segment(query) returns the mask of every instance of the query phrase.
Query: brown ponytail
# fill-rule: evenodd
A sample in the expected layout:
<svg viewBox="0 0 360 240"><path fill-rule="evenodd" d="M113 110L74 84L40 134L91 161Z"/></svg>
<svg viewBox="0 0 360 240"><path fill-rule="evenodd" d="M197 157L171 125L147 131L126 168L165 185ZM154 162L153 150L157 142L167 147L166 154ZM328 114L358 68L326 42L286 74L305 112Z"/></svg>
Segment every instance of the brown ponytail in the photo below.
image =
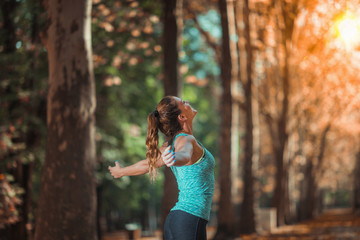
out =
<svg viewBox="0 0 360 240"><path fill-rule="evenodd" d="M147 150L146 157L148 161L150 178L154 180L156 176L156 163L161 153L158 147L159 142L159 138L158 134L159 130L164 134L170 145L177 132L178 133L182 129L180 124L177 119L178 116L181 112L173 96L167 96L162 99L157 106L156 110L148 115L147 121L148 125L146 141Z"/></svg>
<svg viewBox="0 0 360 240"><path fill-rule="evenodd" d="M158 134L158 118L155 113L155 111L148 115L147 121L148 123L148 127L146 141L147 150L146 157L148 161L149 167L149 171L150 177L152 181L155 179L156 175L156 164L159 154L160 156L160 151L158 148L159 139Z"/></svg>

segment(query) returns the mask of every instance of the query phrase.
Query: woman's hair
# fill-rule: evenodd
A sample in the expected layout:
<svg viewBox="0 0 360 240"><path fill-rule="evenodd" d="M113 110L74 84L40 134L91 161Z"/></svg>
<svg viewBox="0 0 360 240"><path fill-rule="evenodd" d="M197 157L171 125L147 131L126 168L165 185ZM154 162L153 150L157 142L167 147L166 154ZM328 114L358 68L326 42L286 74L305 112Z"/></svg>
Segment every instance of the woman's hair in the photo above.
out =
<svg viewBox="0 0 360 240"><path fill-rule="evenodd" d="M166 96L159 102L155 111L149 114L147 119L148 127L146 141L147 150L146 157L148 160L149 168L149 172L151 180L154 180L156 176L156 163L158 158L161 153L158 147L159 141L158 131L160 130L165 136L168 141L169 146L171 144L174 138L176 133L182 129L180 124L177 118L181 111L178 107L178 105L173 96Z"/></svg>

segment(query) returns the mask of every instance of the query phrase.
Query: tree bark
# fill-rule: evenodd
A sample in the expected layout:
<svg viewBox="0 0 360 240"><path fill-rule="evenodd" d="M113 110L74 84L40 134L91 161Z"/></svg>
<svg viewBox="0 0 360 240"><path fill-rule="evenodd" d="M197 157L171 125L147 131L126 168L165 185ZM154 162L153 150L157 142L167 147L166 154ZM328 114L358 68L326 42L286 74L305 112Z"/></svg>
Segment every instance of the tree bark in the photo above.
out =
<svg viewBox="0 0 360 240"><path fill-rule="evenodd" d="M15 16L16 16L15 12L17 5L17 1L15 0L2 0L0 3L2 14L3 22L3 26L2 26L4 34L5 39L3 53L6 53L4 54L15 52L16 48L16 29L14 21Z"/></svg>
<svg viewBox="0 0 360 240"><path fill-rule="evenodd" d="M253 134L253 122L252 113L253 109L252 104L253 99L252 98L252 74L253 54L251 45L250 30L250 15L249 2L248 0L244 0L243 12L245 29L244 33L246 41L246 57L247 55L246 65L247 79L244 85L245 103L245 146L244 150L245 152L244 157L243 180L244 184L243 199L240 215L241 217L240 224L239 228L240 234L247 234L255 232L254 196L253 185L253 143L254 139Z"/></svg>
<svg viewBox="0 0 360 240"><path fill-rule="evenodd" d="M220 159L221 159L219 168L220 184L220 196L218 212L218 228L214 239L230 239L234 234L233 221L232 223L233 208L231 198L231 143L231 127L232 111L231 113L232 106L231 83L231 72L232 66L229 42L230 42L229 33L229 26L227 12L227 4L226 0L219 0L219 6L221 18L222 34L222 50L221 73L221 78L223 90L221 102L222 109L221 120L220 147Z"/></svg>
<svg viewBox="0 0 360 240"><path fill-rule="evenodd" d="M360 151L357 153L355 166L354 173L354 197L353 202L354 206L353 206L355 214L360 215Z"/></svg>
<svg viewBox="0 0 360 240"><path fill-rule="evenodd" d="M98 186L96 188L97 206L96 207L96 219L97 235L98 239L102 239L102 235L103 235L101 227L101 211L103 204L102 205L103 189L103 184L98 184Z"/></svg>
<svg viewBox="0 0 360 240"><path fill-rule="evenodd" d="M279 148L275 149L275 154L276 168L277 170L275 178L275 189L273 199L273 205L277 210L277 226L281 226L285 224L285 188L286 184L285 183L286 179L285 178L286 174L285 173L286 170L284 164L283 151L284 153L284 146L280 146Z"/></svg>
<svg viewBox="0 0 360 240"><path fill-rule="evenodd" d="M164 75L164 86L165 96L171 95L181 97L182 87L182 82L179 77L178 68L179 65L178 52L181 46L182 20L182 0L163 0L164 14L163 24L164 22L163 45L164 61L163 65L164 67L163 71ZM166 167L164 171L165 176L163 189L162 208L162 227L166 218L171 209L176 203L178 196L178 189L175 177L172 172L171 169Z"/></svg>
<svg viewBox="0 0 360 240"><path fill-rule="evenodd" d="M182 24L182 0L163 0L164 13L164 17L163 21L164 25L163 44L164 64L164 81L165 95L172 95L182 97L178 95L180 95L182 91L182 82L180 79L178 72L179 62L178 57L178 53L181 47Z"/></svg>
<svg viewBox="0 0 360 240"><path fill-rule="evenodd" d="M306 159L306 162L304 174L304 180L302 186L300 202L299 207L299 220L302 221L308 219L310 219L313 215L314 203L315 197L314 193L315 189L315 182L313 174L314 170L313 158L311 157L310 157Z"/></svg>
<svg viewBox="0 0 360 240"><path fill-rule="evenodd" d="M307 158L304 175L304 181L305 185L302 192L304 194L302 198L302 202L299 207L299 214L300 220L305 220L310 219L315 217L318 210L318 195L319 197L317 180L321 178L321 169L323 169L323 162L326 146L326 138L331 128L331 124L328 124L321 133L320 136L319 143L314 142L314 146L319 146L314 148L314 153ZM313 136L314 141L318 141L317 140L316 136ZM317 152L317 156L315 155Z"/></svg>
<svg viewBox="0 0 360 240"><path fill-rule="evenodd" d="M91 43L91 12L92 2L88 0L71 1L67 0L58 1L50 0L48 6L48 24L46 44L49 62L49 87L47 99L47 138L46 157L42 173L40 194L38 204L35 239L97 239L96 226L96 187L94 170L95 166L95 150L94 125L95 121L94 114L96 105Z"/></svg>
<svg viewBox="0 0 360 240"><path fill-rule="evenodd" d="M241 204L242 198L242 190L241 182L235 180L241 178L240 149L241 139L240 135L241 135L240 131L242 122L241 112L243 103L243 92L242 94L243 84L241 74L241 59L240 55L242 50L239 46L239 41L230 41L229 43L231 59L231 86L230 84L231 92L232 104L231 115L232 115L231 124L231 179L233 179L231 189L232 203L236 209ZM240 36L241 34L238 22L241 21L241 16L238 12L239 7L236 1L227 1L227 15L229 32L229 36ZM239 221L239 217L234 214L236 216L228 216L235 218L232 220L234 223ZM221 65L221 61L219 61L218 65Z"/></svg>
<svg viewBox="0 0 360 240"><path fill-rule="evenodd" d="M284 27L280 27L279 22L278 23L280 34L280 43L284 50L284 58L283 60L284 64L282 68L281 80L282 94L282 99L280 115L276 124L277 133L277 141L274 141L273 147L277 170L276 177L275 190L273 198L273 205L277 210L277 225L281 226L285 224L285 209L289 207L285 205L288 201L284 198L288 197L285 190L287 178L287 170L286 165L284 162L284 153L288 138L288 132L287 128L288 120L290 85L290 58L292 34L293 32L295 19L297 15L297 1L292 2L276 1L276 5L280 8L281 15L279 21L282 21Z"/></svg>

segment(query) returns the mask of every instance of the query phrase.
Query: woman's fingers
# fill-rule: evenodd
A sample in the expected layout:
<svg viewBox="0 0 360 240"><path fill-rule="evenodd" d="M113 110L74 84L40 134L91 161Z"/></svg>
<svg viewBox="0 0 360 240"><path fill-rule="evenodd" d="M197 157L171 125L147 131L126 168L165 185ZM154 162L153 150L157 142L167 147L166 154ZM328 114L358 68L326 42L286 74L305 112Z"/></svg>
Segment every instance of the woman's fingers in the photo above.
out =
<svg viewBox="0 0 360 240"><path fill-rule="evenodd" d="M169 153L170 151L170 147L171 146L167 147L161 155L163 159L164 160Z"/></svg>
<svg viewBox="0 0 360 240"><path fill-rule="evenodd" d="M114 176L115 169L114 168L116 167L113 167L109 166L108 168L112 176Z"/></svg>
<svg viewBox="0 0 360 240"><path fill-rule="evenodd" d="M172 155L172 151L168 152L164 152L162 156L163 160L166 161L170 159Z"/></svg>
<svg viewBox="0 0 360 240"><path fill-rule="evenodd" d="M171 146L170 146L168 147L167 147L163 153L165 156L170 154L171 152Z"/></svg>
<svg viewBox="0 0 360 240"><path fill-rule="evenodd" d="M166 163L167 167L170 167L174 165L175 164L175 160L173 156L171 157L170 157L167 164Z"/></svg>
<svg viewBox="0 0 360 240"><path fill-rule="evenodd" d="M109 166L108 169L109 170L111 175L115 178L118 178L119 177L117 173L118 173L119 168L121 168L118 162L119 161L115 161L115 166L111 167L113 166Z"/></svg>
<svg viewBox="0 0 360 240"><path fill-rule="evenodd" d="M166 166L169 167L173 166L175 163L175 152L170 149L171 146L170 146L165 149L165 150L162 154L162 159Z"/></svg>

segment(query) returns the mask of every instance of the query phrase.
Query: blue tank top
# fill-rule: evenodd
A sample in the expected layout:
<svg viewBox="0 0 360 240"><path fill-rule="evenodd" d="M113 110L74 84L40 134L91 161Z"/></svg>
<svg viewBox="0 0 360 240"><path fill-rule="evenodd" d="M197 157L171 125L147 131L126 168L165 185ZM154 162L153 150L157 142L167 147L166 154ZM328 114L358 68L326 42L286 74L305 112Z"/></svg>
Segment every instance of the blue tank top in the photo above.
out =
<svg viewBox="0 0 360 240"><path fill-rule="evenodd" d="M205 149L201 143L197 141L203 149L204 153L201 159L197 162L191 165L177 167L172 165L171 169L175 176L177 181L179 192L179 197L177 202L171 210L181 210L209 221L212 201L215 184L214 172L215 160L211 153ZM173 150L176 138L180 136L186 136L189 134L179 133L175 138L172 144L172 148Z"/></svg>

